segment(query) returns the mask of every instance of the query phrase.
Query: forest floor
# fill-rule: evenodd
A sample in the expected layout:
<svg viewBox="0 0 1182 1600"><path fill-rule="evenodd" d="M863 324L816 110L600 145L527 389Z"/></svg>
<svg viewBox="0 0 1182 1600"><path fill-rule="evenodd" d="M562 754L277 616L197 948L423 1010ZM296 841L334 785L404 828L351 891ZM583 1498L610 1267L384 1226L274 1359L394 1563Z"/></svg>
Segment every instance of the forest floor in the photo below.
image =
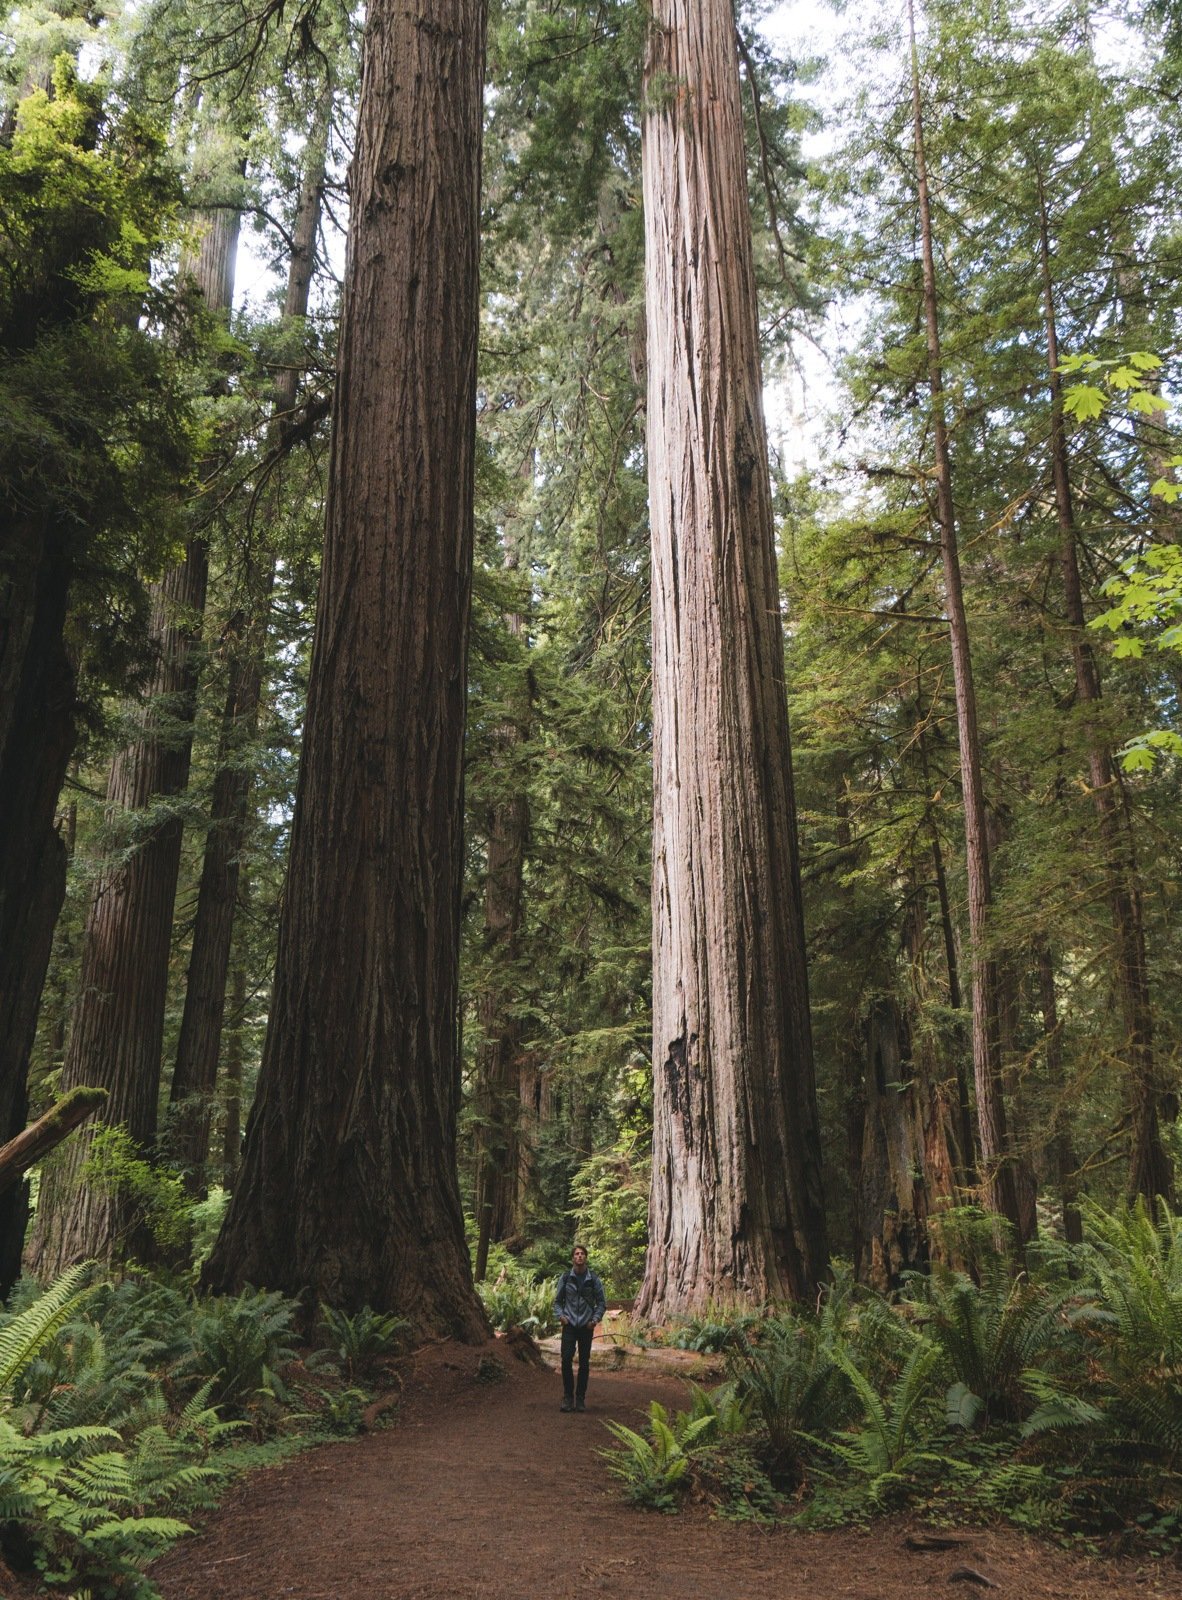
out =
<svg viewBox="0 0 1182 1600"><path fill-rule="evenodd" d="M952 1575L965 1566L997 1586L999 1600L1121 1600L1182 1596L1182 1574L1170 1562L1134 1564L1087 1558L1002 1527L959 1530L965 1542L949 1552L914 1553L904 1544L915 1523L883 1520L870 1530L802 1534L723 1522L692 1506L675 1518L634 1509L626 1505L597 1450L611 1441L602 1424L609 1417L634 1425L651 1400L685 1403L679 1378L641 1369L593 1371L586 1414L559 1414L560 1384L554 1372L523 1363L499 1340L484 1351L442 1344L418 1352L393 1425L340 1444L327 1445L241 1480L199 1534L174 1547L151 1571L165 1600L512 1600L531 1595L581 1593L688 1597L692 1600L902 1600L913 1595L951 1600L994 1591ZM490 1354L505 1371L501 1381L487 1382Z"/></svg>

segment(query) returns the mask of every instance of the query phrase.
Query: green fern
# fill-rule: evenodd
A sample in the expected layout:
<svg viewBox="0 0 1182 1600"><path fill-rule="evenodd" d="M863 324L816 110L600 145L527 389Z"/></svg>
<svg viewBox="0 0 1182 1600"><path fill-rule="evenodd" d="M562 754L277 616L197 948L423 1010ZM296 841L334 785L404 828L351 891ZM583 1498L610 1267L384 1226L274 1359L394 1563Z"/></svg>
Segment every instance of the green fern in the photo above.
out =
<svg viewBox="0 0 1182 1600"><path fill-rule="evenodd" d="M714 1418L709 1415L680 1419L676 1432L663 1406L654 1401L650 1405L649 1425L651 1441L621 1423L608 1421L605 1425L617 1440L617 1446L601 1452L611 1472L625 1483L628 1495L635 1503L666 1511L676 1510L676 1491L683 1485L690 1468L690 1448L713 1426Z"/></svg>
<svg viewBox="0 0 1182 1600"><path fill-rule="evenodd" d="M829 1326L814 1319L799 1321L785 1317L767 1320L761 1327L759 1342L731 1352L728 1364L737 1397L761 1418L768 1440L769 1468L777 1478L794 1486L800 1481L803 1469L803 1442L807 1436L828 1432L847 1418L850 1406L849 1379L836 1359Z"/></svg>
<svg viewBox="0 0 1182 1600"><path fill-rule="evenodd" d="M946 1415L949 1425L966 1428L1021 1420L1032 1408L1023 1380L1024 1372L1038 1364L1060 1336L1063 1299L1021 1277L1012 1283L999 1276L978 1285L961 1273L937 1275L930 1280L926 1304L921 1304L918 1315L941 1353L952 1382L947 1395Z"/></svg>
<svg viewBox="0 0 1182 1600"><path fill-rule="evenodd" d="M812 1442L835 1457L859 1478L864 1479L871 1500L880 1505L906 1487L909 1475L920 1462L940 1463L944 1458L920 1447L920 1421L931 1396L931 1377L941 1358L939 1347L917 1338L909 1358L886 1399L881 1396L844 1350L836 1352L835 1360L847 1378L862 1407L862 1426L843 1430L834 1438L814 1437Z"/></svg>
<svg viewBox="0 0 1182 1600"><path fill-rule="evenodd" d="M67 1270L32 1304L0 1325L0 1399L9 1402L14 1383L28 1364L74 1314L80 1306L87 1291L82 1287L90 1269L87 1263Z"/></svg>

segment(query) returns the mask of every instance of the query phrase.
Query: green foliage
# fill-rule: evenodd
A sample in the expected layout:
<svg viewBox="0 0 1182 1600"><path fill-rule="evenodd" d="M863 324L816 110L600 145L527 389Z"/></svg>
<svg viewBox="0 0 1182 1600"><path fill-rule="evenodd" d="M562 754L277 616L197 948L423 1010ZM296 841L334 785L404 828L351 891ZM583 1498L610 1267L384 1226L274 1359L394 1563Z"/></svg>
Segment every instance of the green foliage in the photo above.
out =
<svg viewBox="0 0 1182 1600"><path fill-rule="evenodd" d="M135 1219L148 1229L156 1243L164 1250L176 1250L188 1242L192 1207L180 1175L147 1159L123 1125L104 1125L94 1129L80 1178L100 1192L121 1196L133 1203Z"/></svg>
<svg viewBox="0 0 1182 1600"><path fill-rule="evenodd" d="M1027 1369L1038 1364L1056 1341L1063 1300L1021 1276L1012 1282L997 1270L980 1286L961 1273L933 1273L917 1316L938 1348L952 1382L947 1394L947 1420L952 1427L988 1427L992 1421L1018 1422L1031 1408L1023 1378Z"/></svg>
<svg viewBox="0 0 1182 1600"><path fill-rule="evenodd" d="M229 1428L206 1405L208 1389L200 1391L177 1415L170 1413L160 1389L135 1359L125 1360L123 1374L110 1374L105 1342L93 1326L78 1322L83 1307L94 1308L102 1290L78 1291L86 1269L71 1269L30 1305L4 1319L0 1331L0 1518L32 1539L35 1566L49 1584L121 1584L120 1593L149 1596L155 1593L138 1569L189 1528L171 1512L201 1502L215 1473L204 1458ZM70 1376L91 1402L97 1392L106 1415L103 1422L77 1420L94 1406L79 1402L65 1376ZM133 1387L118 1379L133 1369L139 1380Z"/></svg>
<svg viewBox="0 0 1182 1600"><path fill-rule="evenodd" d="M613 1295L631 1297L640 1285L645 1263L651 1159L646 1145L635 1134L627 1131L612 1149L591 1155L573 1174L570 1188L576 1236L586 1243L600 1276Z"/></svg>
<svg viewBox="0 0 1182 1600"><path fill-rule="evenodd" d="M0 504L26 530L37 529L70 583L76 650L84 653L90 686L125 679L141 648L147 601L140 574L159 572L178 533L176 489L190 471L192 435L183 339L158 337L167 323L179 332L176 301L148 264L166 252L180 192L158 128L144 115L105 96L101 83L82 84L64 55L54 65L52 95L39 88L20 102L11 141L0 140Z"/></svg>
<svg viewBox="0 0 1182 1600"><path fill-rule="evenodd" d="M1039 1404L1026 1425L1027 1436L1063 1435L1084 1450L1096 1466L1103 1460L1124 1479L1139 1462L1162 1494L1169 1481L1182 1488L1182 1220L1160 1201L1156 1219L1142 1199L1131 1209L1106 1213L1093 1205L1087 1208L1087 1225L1094 1241L1088 1255L1095 1288L1083 1292L1072 1325L1082 1340L1083 1362L1064 1362L1057 1372L1028 1374L1027 1381Z"/></svg>
<svg viewBox="0 0 1182 1600"><path fill-rule="evenodd" d="M8 1399L17 1379L48 1342L56 1337L62 1327L78 1309L84 1298L83 1284L87 1275L87 1267L78 1266L68 1270L28 1307L0 1322L0 1395Z"/></svg>
<svg viewBox="0 0 1182 1600"><path fill-rule="evenodd" d="M728 1365L737 1396L761 1419L767 1440L768 1458L775 1479L795 1486L803 1475L804 1445L811 1437L828 1432L849 1414L849 1378L839 1360L831 1326L819 1318L798 1319L782 1315L763 1322L752 1339L729 1352Z"/></svg>
<svg viewBox="0 0 1182 1600"><path fill-rule="evenodd" d="M410 1319L392 1314L377 1313L367 1306L352 1315L342 1310L323 1305L320 1309L320 1319L327 1346L341 1358L350 1379L369 1368L377 1361L405 1344L413 1326Z"/></svg>
<svg viewBox="0 0 1182 1600"><path fill-rule="evenodd" d="M496 1278L478 1284L477 1289L491 1326L498 1332L521 1328L538 1338L558 1327L553 1310L554 1288L550 1279L539 1280L531 1271L506 1258L499 1261Z"/></svg>
<svg viewBox="0 0 1182 1600"><path fill-rule="evenodd" d="M265 1411L288 1398L278 1370L293 1358L296 1326L299 1313L298 1303L279 1293L246 1288L238 1297L213 1298L198 1304L192 1327L191 1370L211 1381L214 1404L245 1412Z"/></svg>
<svg viewBox="0 0 1182 1600"><path fill-rule="evenodd" d="M941 1358L938 1347L917 1338L900 1375L887 1394L881 1397L845 1351L835 1351L835 1363L847 1379L862 1408L861 1425L812 1442L836 1456L856 1479L863 1481L872 1504L884 1506L907 1492L911 1473L921 1463L943 1464L943 1459L920 1446L926 1430L930 1434L931 1377Z"/></svg>
<svg viewBox="0 0 1182 1600"><path fill-rule="evenodd" d="M744 1346L751 1331L763 1321L763 1313L739 1311L732 1308L720 1308L716 1311L707 1311L674 1323L665 1335L665 1342L672 1347L704 1354L719 1354L729 1349L739 1349Z"/></svg>
<svg viewBox="0 0 1182 1600"><path fill-rule="evenodd" d="M676 1510L678 1494L685 1488L690 1465L690 1452L695 1442L716 1426L714 1416L707 1414L693 1418L679 1414L672 1419L660 1402L652 1401L649 1410L649 1439L620 1423L609 1421L605 1424L617 1441L617 1447L602 1452L610 1471L625 1484L628 1498L635 1504L667 1512Z"/></svg>

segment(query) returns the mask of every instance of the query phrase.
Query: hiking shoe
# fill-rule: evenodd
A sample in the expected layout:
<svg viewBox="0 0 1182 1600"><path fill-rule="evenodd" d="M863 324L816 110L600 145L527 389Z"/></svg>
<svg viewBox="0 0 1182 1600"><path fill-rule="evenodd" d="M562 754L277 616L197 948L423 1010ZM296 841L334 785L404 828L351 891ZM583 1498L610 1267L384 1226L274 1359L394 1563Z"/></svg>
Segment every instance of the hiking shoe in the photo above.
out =
<svg viewBox="0 0 1182 1600"><path fill-rule="evenodd" d="M568 1397L564 1397L560 1407L561 1412L568 1413L574 1409L572 1400Z"/></svg>
<svg viewBox="0 0 1182 1600"><path fill-rule="evenodd" d="M585 1412L586 1408L585 1403L581 1398L575 1401L574 1410L578 1413Z"/></svg>

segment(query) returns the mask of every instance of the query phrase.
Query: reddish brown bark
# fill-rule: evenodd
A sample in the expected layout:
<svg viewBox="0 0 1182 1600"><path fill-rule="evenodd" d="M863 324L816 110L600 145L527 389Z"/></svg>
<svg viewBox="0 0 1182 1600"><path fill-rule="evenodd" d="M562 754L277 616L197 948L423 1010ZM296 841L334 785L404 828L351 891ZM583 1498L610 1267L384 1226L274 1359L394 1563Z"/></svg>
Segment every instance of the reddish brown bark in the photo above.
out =
<svg viewBox="0 0 1182 1600"><path fill-rule="evenodd" d="M1006 1126L998 1028L996 968L988 953L988 926L992 893L980 740L969 634L961 573L944 392L934 248L913 0L908 0L911 46L914 148L922 254L923 294L929 389L931 393L937 523L939 528L952 659L964 808L970 944L973 1069L982 1197L986 1206L1008 1220L1020 1241L1021 1221Z"/></svg>
<svg viewBox="0 0 1182 1600"><path fill-rule="evenodd" d="M757 336L757 315L733 12L729 0L655 0L649 33L643 130L648 388L648 468L653 557L654 882L654 1152L649 1251L637 1309L656 1318L716 1301L811 1297L827 1261L780 612Z"/></svg>
<svg viewBox="0 0 1182 1600"><path fill-rule="evenodd" d="M486 1328L471 1282L454 1162L459 1083L457 980L462 851L462 765L472 551L480 156L485 16L479 0L374 1L366 28L323 567L287 888L281 916L272 1012L239 1181L205 1281L227 1290L251 1281L297 1293L306 1289L336 1305L399 1310L423 1329L479 1340Z"/></svg>

